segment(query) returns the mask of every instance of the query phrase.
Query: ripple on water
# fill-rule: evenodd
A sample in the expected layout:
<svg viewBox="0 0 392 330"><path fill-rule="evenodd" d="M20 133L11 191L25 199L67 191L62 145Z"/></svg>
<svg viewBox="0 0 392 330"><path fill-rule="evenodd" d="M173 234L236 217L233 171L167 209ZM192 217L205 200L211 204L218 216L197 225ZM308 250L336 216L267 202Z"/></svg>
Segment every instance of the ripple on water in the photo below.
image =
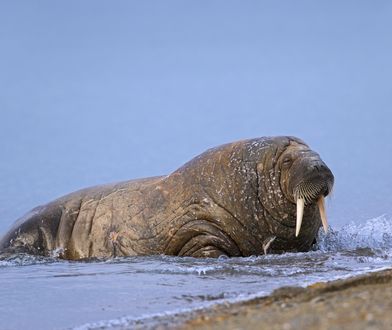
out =
<svg viewBox="0 0 392 330"><path fill-rule="evenodd" d="M265 295L282 286L303 286L320 281L326 281L390 267L392 254L392 222L387 217L383 216L360 224L351 224L336 230L331 229L327 235L320 233L316 250L305 253L288 253L279 255L253 256L241 258L198 259L187 257L157 256L116 258L107 260L71 261L22 254L4 257L0 261L0 279L3 284L1 294L6 304L1 306L7 313L18 311L19 315L28 315L28 322L32 322L40 307L35 307L37 291L40 296L40 303L49 308L61 302L53 302L53 290L62 296L61 307L57 315L55 309L51 309L53 317L47 321L47 329L52 328L51 324L57 324L64 314L63 325L72 320L78 324L84 324L80 329L89 329L119 327L129 327L155 315L171 313L208 306L212 304L245 300ZM24 310L19 310L21 296L31 311L30 315ZM85 314L77 312L81 309L89 310L95 317L83 319ZM42 319L37 318L34 324L43 329ZM99 322L86 322L101 319L105 321ZM129 315L123 318L116 318L122 315ZM23 320L19 318L15 323Z"/></svg>

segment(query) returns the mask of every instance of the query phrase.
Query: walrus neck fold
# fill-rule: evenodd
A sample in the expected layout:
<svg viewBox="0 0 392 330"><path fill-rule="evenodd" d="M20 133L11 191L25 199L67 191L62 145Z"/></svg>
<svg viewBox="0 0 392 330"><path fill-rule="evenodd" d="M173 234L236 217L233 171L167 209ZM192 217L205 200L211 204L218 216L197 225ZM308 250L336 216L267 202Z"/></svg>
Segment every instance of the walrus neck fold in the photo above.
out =
<svg viewBox="0 0 392 330"><path fill-rule="evenodd" d="M210 150L186 164L172 175L183 180L182 185L188 187L192 184L192 198L197 204L202 205L201 211L205 212L206 208L215 209L214 214L219 214L216 219L207 219L212 223L218 223L222 231L236 243L243 256L263 253L262 243L265 239L266 226L262 219L263 210L258 199L258 189L256 160L260 158L260 148L255 148L255 152L250 152L254 141L250 140L243 143L237 143ZM199 211L196 217L203 217L203 213ZM204 196L203 201L197 196ZM188 178L192 178L192 182L188 182Z"/></svg>

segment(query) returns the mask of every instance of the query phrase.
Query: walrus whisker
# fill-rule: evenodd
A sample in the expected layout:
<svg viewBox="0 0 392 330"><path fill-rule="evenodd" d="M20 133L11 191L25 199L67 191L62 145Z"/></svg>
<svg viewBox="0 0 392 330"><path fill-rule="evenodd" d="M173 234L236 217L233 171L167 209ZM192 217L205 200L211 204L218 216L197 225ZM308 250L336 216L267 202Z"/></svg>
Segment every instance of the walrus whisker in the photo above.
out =
<svg viewBox="0 0 392 330"><path fill-rule="evenodd" d="M329 186L327 183L323 182L319 183L305 182L300 185L297 190L295 194L296 198L301 198L305 200L305 204L309 204L320 196L321 193L325 188L327 184L327 191L329 191Z"/></svg>

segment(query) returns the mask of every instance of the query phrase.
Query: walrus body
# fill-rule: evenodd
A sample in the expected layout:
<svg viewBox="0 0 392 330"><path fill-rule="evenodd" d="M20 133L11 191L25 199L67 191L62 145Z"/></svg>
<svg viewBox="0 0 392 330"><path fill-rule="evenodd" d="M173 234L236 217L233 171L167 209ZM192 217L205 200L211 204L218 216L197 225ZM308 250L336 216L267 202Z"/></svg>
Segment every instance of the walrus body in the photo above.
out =
<svg viewBox="0 0 392 330"><path fill-rule="evenodd" d="M292 137L276 137L241 141L210 149L167 176L128 181L120 183L89 188L72 193L43 206L38 207L16 222L14 226L0 241L0 251L50 255L55 251L58 256L68 259L159 254L200 257L244 256L291 251L306 251L311 248L321 223L320 212L316 202L320 196L326 196L334 183L332 174L316 153L300 140ZM313 192L302 196L306 202L301 231L296 238L296 199L299 193L298 186L306 181L312 182Z"/></svg>

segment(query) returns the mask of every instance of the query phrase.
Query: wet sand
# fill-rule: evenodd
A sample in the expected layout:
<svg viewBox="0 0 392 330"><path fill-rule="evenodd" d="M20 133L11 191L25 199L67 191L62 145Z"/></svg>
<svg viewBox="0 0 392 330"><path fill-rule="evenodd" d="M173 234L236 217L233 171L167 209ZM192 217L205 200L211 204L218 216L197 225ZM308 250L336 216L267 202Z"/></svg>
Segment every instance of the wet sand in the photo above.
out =
<svg viewBox="0 0 392 330"><path fill-rule="evenodd" d="M212 308L198 311L186 316L187 320L181 324L176 324L177 329L282 329L286 330L295 329L392 329L392 269L362 275L344 280L340 280L324 283L317 283L306 288L292 287L281 288L273 292L270 296L256 299L242 303L216 306ZM170 322L155 328L173 328L174 324Z"/></svg>

